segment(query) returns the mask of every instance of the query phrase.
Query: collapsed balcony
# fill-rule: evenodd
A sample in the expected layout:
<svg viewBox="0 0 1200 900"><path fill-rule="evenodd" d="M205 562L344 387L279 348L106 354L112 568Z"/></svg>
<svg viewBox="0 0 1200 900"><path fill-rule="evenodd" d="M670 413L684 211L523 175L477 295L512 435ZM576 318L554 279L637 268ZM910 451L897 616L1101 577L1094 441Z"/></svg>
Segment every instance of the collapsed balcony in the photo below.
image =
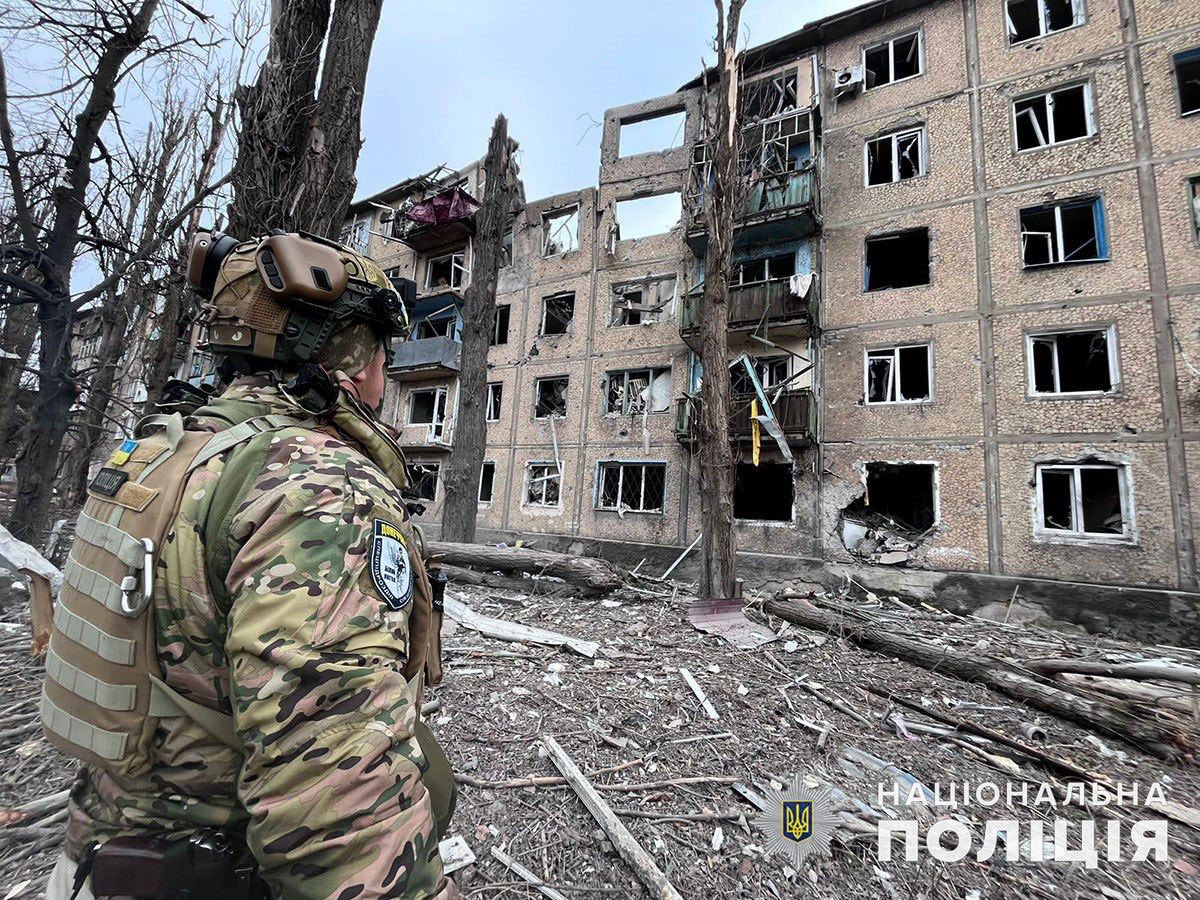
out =
<svg viewBox="0 0 1200 900"><path fill-rule="evenodd" d="M778 426L788 443L801 446L809 443L814 430L815 408L811 389L804 388L771 393L771 406ZM699 439L699 400L694 397L682 397L676 401L674 429L676 440L686 445L695 445ZM730 439L736 443L750 442L753 437L753 421L751 415L751 401L757 397L754 393L735 393L731 398ZM772 441L766 429L760 427L760 440L767 444Z"/></svg>
<svg viewBox="0 0 1200 900"><path fill-rule="evenodd" d="M783 333L807 329L815 319L819 298L819 288L816 277L810 273L745 284L730 286L728 304L728 331L734 333L755 330L765 321L770 329L783 329ZM680 331L683 341L693 350L699 353L699 328L701 319L703 298L703 283L683 297Z"/></svg>
<svg viewBox="0 0 1200 900"><path fill-rule="evenodd" d="M424 252L453 243L464 241L475 233L475 214L481 205L461 187L455 186L397 209L393 224L393 236L418 252Z"/></svg>

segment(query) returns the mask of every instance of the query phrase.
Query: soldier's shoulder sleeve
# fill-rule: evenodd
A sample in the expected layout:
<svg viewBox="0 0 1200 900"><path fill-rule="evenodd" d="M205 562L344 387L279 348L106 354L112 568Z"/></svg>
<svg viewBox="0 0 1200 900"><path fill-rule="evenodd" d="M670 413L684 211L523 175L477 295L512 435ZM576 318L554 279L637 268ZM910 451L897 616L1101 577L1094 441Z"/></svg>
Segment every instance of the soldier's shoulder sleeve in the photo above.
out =
<svg viewBox="0 0 1200 900"><path fill-rule="evenodd" d="M262 465L230 521L230 536L236 548L225 581L232 600L226 645L236 726L247 753L237 791L249 814L248 839L264 877L279 896L328 898L364 896L443 897L454 891L443 875L432 806L421 777L429 766L413 733L418 715L417 685L405 679L413 566L397 492L358 451L333 437L290 428L274 436Z"/></svg>

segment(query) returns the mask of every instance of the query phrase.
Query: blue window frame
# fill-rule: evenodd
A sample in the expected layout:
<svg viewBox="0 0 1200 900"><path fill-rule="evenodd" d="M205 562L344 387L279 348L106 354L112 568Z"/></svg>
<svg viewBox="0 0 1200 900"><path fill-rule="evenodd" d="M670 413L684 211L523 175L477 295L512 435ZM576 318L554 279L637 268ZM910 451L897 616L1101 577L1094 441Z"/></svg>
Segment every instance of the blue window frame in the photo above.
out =
<svg viewBox="0 0 1200 900"><path fill-rule="evenodd" d="M1023 268L1032 268L1103 261L1109 260L1109 244L1102 197L1094 197L1020 209L1021 248Z"/></svg>

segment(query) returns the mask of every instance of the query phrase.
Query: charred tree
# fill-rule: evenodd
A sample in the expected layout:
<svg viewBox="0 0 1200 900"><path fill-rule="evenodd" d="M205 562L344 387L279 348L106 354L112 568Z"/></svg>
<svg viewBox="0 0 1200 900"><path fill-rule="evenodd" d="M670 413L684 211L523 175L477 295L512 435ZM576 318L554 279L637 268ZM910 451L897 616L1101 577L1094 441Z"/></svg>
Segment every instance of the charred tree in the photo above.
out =
<svg viewBox="0 0 1200 900"><path fill-rule="evenodd" d="M704 93L712 100L707 119L711 172L703 193L703 212L708 240L705 259L705 280L699 323L700 358L703 370L698 419L699 436L697 453L701 507L702 549L700 593L705 598L733 596L736 576L736 549L734 529L735 456L730 442L731 386L728 364L728 285L731 269L733 236L741 189L736 139L740 57L736 49L740 16L745 0L730 0L727 15L722 0L714 0L717 12L715 83Z"/></svg>
<svg viewBox="0 0 1200 900"><path fill-rule="evenodd" d="M509 138L506 118L501 114L496 117L484 163L485 190L482 205L477 213L471 281L464 294L464 300L458 410L456 414L454 442L445 477L445 498L442 520L442 538L448 541L471 542L475 540L480 473L484 458L486 435L486 390L488 348L495 327L496 289L504 236L521 194L517 163L514 156L518 144Z"/></svg>
<svg viewBox="0 0 1200 900"><path fill-rule="evenodd" d="M289 231L300 229L337 238L356 187L355 170L361 144L360 125L366 75L383 0L361 0L333 3L329 0L273 0L269 53L254 84L241 89L237 95L240 128L232 179L235 189L229 216L229 233L246 238L276 227Z"/></svg>

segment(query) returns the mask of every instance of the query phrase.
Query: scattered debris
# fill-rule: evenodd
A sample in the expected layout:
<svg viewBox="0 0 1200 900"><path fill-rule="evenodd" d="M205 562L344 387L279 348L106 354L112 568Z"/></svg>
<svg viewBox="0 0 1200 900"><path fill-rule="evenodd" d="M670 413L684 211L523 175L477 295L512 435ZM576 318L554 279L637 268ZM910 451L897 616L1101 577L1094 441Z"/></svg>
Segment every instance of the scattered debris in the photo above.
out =
<svg viewBox="0 0 1200 900"><path fill-rule="evenodd" d="M719 717L711 702L690 671L684 668L680 668L679 673L700 703L707 717L712 720L717 720Z"/></svg>
<svg viewBox="0 0 1200 900"><path fill-rule="evenodd" d="M696 600L688 606L688 620L698 631L721 636L738 649L753 650L778 639L774 632L762 625L747 618L743 610L743 602L737 599L721 599L717 600Z"/></svg>
<svg viewBox="0 0 1200 900"><path fill-rule="evenodd" d="M599 648L597 643L578 639L546 630L478 614L448 590L444 599L446 614L467 628L493 638L563 647L588 658L595 658Z"/></svg>

